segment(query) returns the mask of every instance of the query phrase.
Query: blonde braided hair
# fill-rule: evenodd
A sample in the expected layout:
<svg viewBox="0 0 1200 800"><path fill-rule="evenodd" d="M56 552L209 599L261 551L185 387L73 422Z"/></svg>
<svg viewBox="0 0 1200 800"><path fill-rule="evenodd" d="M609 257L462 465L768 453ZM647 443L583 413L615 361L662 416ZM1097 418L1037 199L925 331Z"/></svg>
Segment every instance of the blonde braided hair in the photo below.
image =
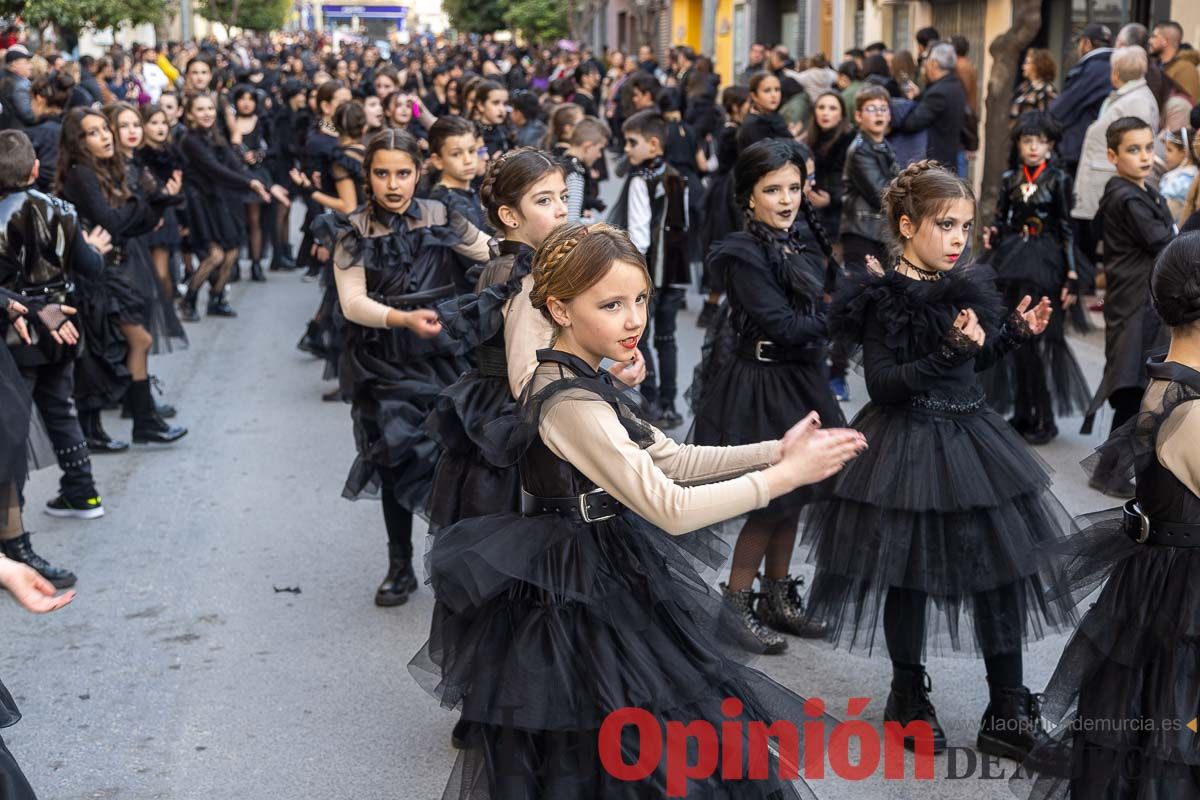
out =
<svg viewBox="0 0 1200 800"><path fill-rule="evenodd" d="M536 253L532 268L533 286L530 292L530 300L533 307L552 320L547 304L550 297L563 301L569 301L577 297L603 278L616 260L638 266L645 275L648 289L652 286L643 256L631 242L626 231L606 224L565 223L552 230Z"/></svg>

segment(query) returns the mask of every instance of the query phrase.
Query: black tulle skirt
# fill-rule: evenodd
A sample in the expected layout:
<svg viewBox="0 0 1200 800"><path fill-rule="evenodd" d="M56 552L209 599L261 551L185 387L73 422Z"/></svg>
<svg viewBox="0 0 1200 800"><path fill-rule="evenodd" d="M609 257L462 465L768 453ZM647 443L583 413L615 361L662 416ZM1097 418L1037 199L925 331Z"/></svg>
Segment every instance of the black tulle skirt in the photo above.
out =
<svg viewBox="0 0 1200 800"><path fill-rule="evenodd" d="M346 481L343 496L349 499L376 495L384 484L391 485L402 506L415 513L424 513L427 507L440 448L424 429L424 424L436 405L439 395L470 367L468 360L451 349L441 352L426 350L423 354L404 357L389 349L385 340L414 335L402 330L376 331L350 326L350 337L339 366L341 387L351 398L355 440L358 454Z"/></svg>
<svg viewBox="0 0 1200 800"><path fill-rule="evenodd" d="M36 800L35 794L18 764L5 743L0 738L0 796L7 800ZM6 687L0 682L0 728L8 727L17 723L22 718L14 700Z"/></svg>
<svg viewBox="0 0 1200 800"><path fill-rule="evenodd" d="M705 357L713 359L711 363L703 364L690 392L695 418L689 441L706 446L729 446L755 443L779 438L811 411L817 411L825 428L845 426L845 419L828 383L828 371L825 363L778 362L774 363L752 360L734 353L734 334L726 319L719 319L706 338ZM815 486L799 489L771 502L768 507L770 514L793 511L819 493Z"/></svg>
<svg viewBox="0 0 1200 800"><path fill-rule="evenodd" d="M191 251L203 259L212 245L224 250L239 248L245 240L243 197L240 193L215 190L211 192L204 191L189 182L185 181L184 189L187 202L189 230L188 238Z"/></svg>
<svg viewBox="0 0 1200 800"><path fill-rule="evenodd" d="M828 642L854 650L887 652L882 637L882 609L892 587L927 594L925 651L937 654L973 651L985 656L1015 652L1027 641L1070 629L1076 620L1058 559L1042 548L1061 539L1069 527L1069 517L1050 491L1048 468L997 413L984 406L973 412L959 414L869 403L850 424L865 435L870 448L850 462L833 481L832 498L811 505L803 521L803 543L816 569L806 613L829 624Z"/></svg>
<svg viewBox="0 0 1200 800"><path fill-rule="evenodd" d="M124 249L125 256L121 266L119 301L122 305L122 321L134 322L145 327L152 337L151 354L158 354L187 349L188 338L176 311L173 297L166 293L154 270L149 248L149 235L135 238L127 242ZM127 309L124 304L127 300L130 304Z"/></svg>
<svg viewBox="0 0 1200 800"><path fill-rule="evenodd" d="M443 798L508 799L645 798L666 796L666 775L662 764L639 782L615 780L597 760L600 725L615 709L643 708L663 731L667 721L709 721L717 731L723 721L778 721L791 721L804 736L805 700L742 662L748 655L731 612L699 572L722 563L727 549L708 531L673 538L626 512L613 519L591 525L574 524L556 515L529 517L508 513L464 520L432 535L426 558L427 575L436 597L430 640L408 665L414 677L446 707L460 709L464 720L474 723L466 748L459 754ZM687 784L688 798L813 798L805 783L781 781L773 763L768 781L694 779ZM629 725L618 743L625 764L635 763L642 748ZM723 714L721 703L729 697L740 701L742 713Z"/></svg>
<svg viewBox="0 0 1200 800"><path fill-rule="evenodd" d="M162 219L162 225L147 235L147 245L151 248L159 248L173 250L180 248L182 240L180 229L180 215L174 206L169 206L164 209Z"/></svg>
<svg viewBox="0 0 1200 800"><path fill-rule="evenodd" d="M520 474L515 464L495 464L484 455L483 430L488 423L514 411L516 406L506 377L484 375L477 369L472 369L440 395L424 429L441 449L433 484L429 508L430 525L438 528L464 519L520 509Z"/></svg>
<svg viewBox="0 0 1200 800"><path fill-rule="evenodd" d="M74 299L79 310L78 317L82 324L82 340L75 367L75 396L78 409L88 411L120 404L128 387L131 376L126 364L128 345L120 326L124 313L116 295L121 292L133 297L127 286L126 273L121 263L105 263L103 279L95 283L79 282ZM119 290L114 293L114 286L119 285Z"/></svg>
<svg viewBox="0 0 1200 800"><path fill-rule="evenodd" d="M1079 532L1057 549L1069 558L1071 583L1077 590L1108 580L1069 642L1044 693L1043 714L1053 725L1052 744L1036 749L1024 763L1025 771L1036 775L1015 779L1011 785L1018 796L1039 800L1091 799L1190 800L1200 796L1200 737L1186 726L1200 711L1200 549L1137 545L1123 533L1120 508L1079 517Z"/></svg>
<svg viewBox="0 0 1200 800"><path fill-rule="evenodd" d="M999 285L1007 308L1015 308L1024 296L1029 295L1035 304L1043 296L1049 297L1055 310L1044 333L1008 355L1000 363L979 375L991 405L1000 414L1014 412L1019 417L1028 412L1031 404L1046 403L1057 415L1068 416L1085 414L1094 395L1065 336L1067 314L1060 309L1059 289L1022 281L1000 280Z"/></svg>

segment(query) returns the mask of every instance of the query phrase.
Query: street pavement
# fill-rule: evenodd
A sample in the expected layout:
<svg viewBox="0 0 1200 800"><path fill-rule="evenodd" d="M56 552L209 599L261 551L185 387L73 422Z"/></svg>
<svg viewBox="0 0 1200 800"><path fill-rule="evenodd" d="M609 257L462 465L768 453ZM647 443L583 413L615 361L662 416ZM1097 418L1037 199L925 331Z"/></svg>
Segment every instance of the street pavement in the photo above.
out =
<svg viewBox="0 0 1200 800"><path fill-rule="evenodd" d="M0 600L0 621L7 643L0 655L0 675L16 698L25 718L2 734L43 800L233 800L420 799L440 797L455 756L448 738L455 719L419 688L405 666L427 637L433 598L425 585L404 607L380 610L371 601L386 566L385 536L377 504L340 499L342 483L355 454L348 406L320 401L322 365L294 348L305 321L318 304L319 290L294 274L271 273L268 284L238 283L231 292L238 319L208 319L189 327L191 350L150 360L189 433L176 447L92 458L107 514L96 521L58 520L40 512L57 488L57 469L41 470L27 484L26 519L36 550L79 573L78 597L67 609L38 618ZM759 659L758 667L799 693L824 699L831 714L845 720L848 697L871 698L861 718L880 724L891 670L885 657L868 659L793 639L787 654ZM811 784L821 800L848 798L987 800L1012 796L1000 774L1013 772L1012 761L970 770L966 750L957 754L958 779L947 779L947 761L939 760L934 781L841 780L831 772ZM930 658L934 700L953 746L969 749L988 697L982 662L960 658ZM1073 514L1116 504L1088 488L1078 463L1103 437L1079 435L1079 419L1060 420L1061 437L1037 452L1056 470L1054 492ZM680 319L681 382L686 386L703 341L695 322L701 299L693 294ZM1036 691L1044 685L1067 638L1061 635L1031 646L1026 654L1027 684ZM1071 341L1093 387L1102 371L1102 336ZM130 424L110 411L104 421L111 435L128 437ZM852 374L850 416L866 397L861 375ZM424 548L424 525L417 526L416 551Z"/></svg>

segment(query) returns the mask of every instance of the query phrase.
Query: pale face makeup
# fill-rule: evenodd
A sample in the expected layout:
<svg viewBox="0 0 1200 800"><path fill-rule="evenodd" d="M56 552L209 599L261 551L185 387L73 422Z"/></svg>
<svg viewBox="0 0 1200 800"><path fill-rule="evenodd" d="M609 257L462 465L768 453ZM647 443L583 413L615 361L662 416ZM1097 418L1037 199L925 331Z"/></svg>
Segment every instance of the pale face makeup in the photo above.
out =
<svg viewBox="0 0 1200 800"><path fill-rule="evenodd" d="M782 167L766 174L756 183L750 201L752 214L756 220L778 230L789 230L800 210L803 197L803 182L801 172L797 165L789 163Z"/></svg>
<svg viewBox="0 0 1200 800"><path fill-rule="evenodd" d="M921 220L918 227L906 214L900 217L900 231L904 244L904 257L918 267L932 271L947 271L956 266L969 239L974 222L975 203L968 198L957 198L948 202L934 214Z"/></svg>
<svg viewBox="0 0 1200 800"><path fill-rule="evenodd" d="M506 225L505 234L506 239L522 242L536 249L541 246L545 239L554 228L566 221L568 193L562 173L555 171L547 174L534 183L521 198L516 209L502 205L496 213Z"/></svg>

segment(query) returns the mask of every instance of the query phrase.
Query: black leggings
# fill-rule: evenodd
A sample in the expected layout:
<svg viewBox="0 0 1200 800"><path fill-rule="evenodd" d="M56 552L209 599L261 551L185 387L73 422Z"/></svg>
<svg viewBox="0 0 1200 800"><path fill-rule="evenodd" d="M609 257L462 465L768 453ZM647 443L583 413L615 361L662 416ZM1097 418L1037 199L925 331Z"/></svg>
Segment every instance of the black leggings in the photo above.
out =
<svg viewBox="0 0 1200 800"><path fill-rule="evenodd" d="M413 550L412 536L413 514L396 499L394 480L385 475L381 486L381 501L391 557L412 558Z"/></svg>
<svg viewBox="0 0 1200 800"><path fill-rule="evenodd" d="M925 636L925 617L928 595L923 592L893 587L889 590L884 607L884 630L890 657L894 667L912 669L922 667ZM995 639L999 619L1011 623L1019 619L1020 608L1017 599L1017 588L1015 584L1011 588L975 596L975 622L978 637L984 642ZM1019 647L1011 652L990 655L985 652L985 664L988 677L993 687L1017 688L1023 685L1023 658Z"/></svg>

